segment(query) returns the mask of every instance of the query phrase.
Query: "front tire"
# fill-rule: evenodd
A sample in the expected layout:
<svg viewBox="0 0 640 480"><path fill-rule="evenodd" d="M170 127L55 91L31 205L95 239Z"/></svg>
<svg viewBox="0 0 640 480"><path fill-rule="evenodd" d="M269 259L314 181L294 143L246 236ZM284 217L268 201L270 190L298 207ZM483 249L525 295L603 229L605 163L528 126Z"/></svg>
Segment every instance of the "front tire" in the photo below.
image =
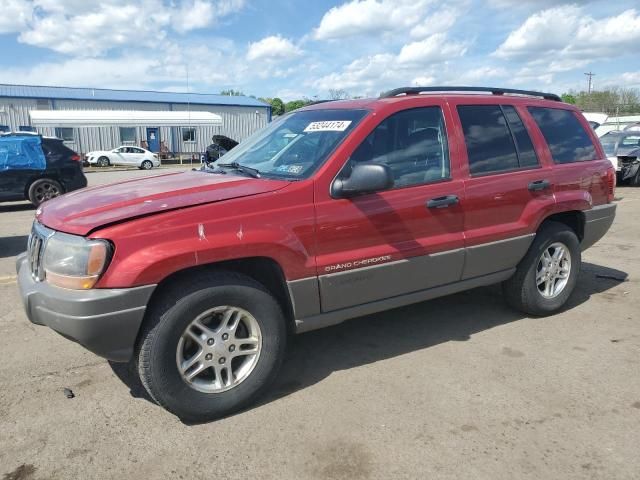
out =
<svg viewBox="0 0 640 480"><path fill-rule="evenodd" d="M143 384L152 398L165 408L184 420L198 422L208 421L228 415L250 404L265 390L275 377L284 357L287 332L283 313L277 300L260 284L248 277L232 272L213 272L199 275L175 284L159 298L159 302L150 308L140 339L137 353L138 373Z"/></svg>
<svg viewBox="0 0 640 480"><path fill-rule="evenodd" d="M503 292L508 304L514 308L530 315L541 316L550 315L560 310L567 301L575 287L579 273L581 262L581 252L579 240L574 231L562 223L549 221L543 224L529 250L518 266L515 274L508 280L503 283Z"/></svg>
<svg viewBox="0 0 640 480"><path fill-rule="evenodd" d="M108 157L103 156L98 159L97 164L100 167L109 167L110 165L110 161Z"/></svg>

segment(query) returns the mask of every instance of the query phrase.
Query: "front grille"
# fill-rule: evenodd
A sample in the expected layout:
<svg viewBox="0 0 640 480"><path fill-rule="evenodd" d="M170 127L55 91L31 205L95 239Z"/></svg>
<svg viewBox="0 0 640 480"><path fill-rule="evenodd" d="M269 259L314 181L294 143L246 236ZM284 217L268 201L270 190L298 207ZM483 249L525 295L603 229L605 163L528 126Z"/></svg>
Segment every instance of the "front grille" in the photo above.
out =
<svg viewBox="0 0 640 480"><path fill-rule="evenodd" d="M47 240L53 233L53 231L43 226L38 222L34 222L32 228L31 233L29 237L27 254L30 270L33 277L36 281L40 281L44 280L45 274L43 263L44 252Z"/></svg>

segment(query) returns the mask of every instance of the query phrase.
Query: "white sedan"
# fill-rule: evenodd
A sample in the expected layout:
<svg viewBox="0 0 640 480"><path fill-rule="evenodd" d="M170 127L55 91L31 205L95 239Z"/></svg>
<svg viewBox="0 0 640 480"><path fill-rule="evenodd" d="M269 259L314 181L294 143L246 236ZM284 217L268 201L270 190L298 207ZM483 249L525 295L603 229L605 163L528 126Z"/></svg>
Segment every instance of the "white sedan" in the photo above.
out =
<svg viewBox="0 0 640 480"><path fill-rule="evenodd" d="M97 165L103 167L113 165L136 166L141 169L149 169L160 166L160 161L157 155L145 149L134 146L121 146L113 150L107 151L96 151L87 153L87 160L90 165Z"/></svg>

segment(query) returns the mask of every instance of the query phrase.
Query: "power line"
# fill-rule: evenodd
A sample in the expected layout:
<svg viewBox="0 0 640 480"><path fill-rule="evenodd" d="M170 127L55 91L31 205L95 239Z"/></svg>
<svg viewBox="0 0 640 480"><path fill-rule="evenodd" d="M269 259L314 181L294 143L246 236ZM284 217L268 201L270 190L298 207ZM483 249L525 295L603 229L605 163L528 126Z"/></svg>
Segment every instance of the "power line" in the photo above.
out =
<svg viewBox="0 0 640 480"><path fill-rule="evenodd" d="M588 78L588 94L591 94L592 88L592 77L596 75L590 71L591 72L585 73L584 73Z"/></svg>

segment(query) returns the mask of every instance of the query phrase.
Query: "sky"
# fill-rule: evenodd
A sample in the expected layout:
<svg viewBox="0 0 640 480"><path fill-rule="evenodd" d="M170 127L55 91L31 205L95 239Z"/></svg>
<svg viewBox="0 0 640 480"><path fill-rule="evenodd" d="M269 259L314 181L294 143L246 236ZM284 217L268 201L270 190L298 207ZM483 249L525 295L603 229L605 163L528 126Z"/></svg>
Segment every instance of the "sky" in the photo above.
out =
<svg viewBox="0 0 640 480"><path fill-rule="evenodd" d="M555 93L587 89L586 72L592 72L595 89L609 86L640 87L640 2L636 0L577 1L547 0L355 0L347 1L213 0L0 0L0 83L216 93L229 88L260 97L279 97L286 101L299 98L328 98L330 89L343 90L354 96L377 96L380 92L402 86L465 85L497 86L550 91Z"/></svg>

